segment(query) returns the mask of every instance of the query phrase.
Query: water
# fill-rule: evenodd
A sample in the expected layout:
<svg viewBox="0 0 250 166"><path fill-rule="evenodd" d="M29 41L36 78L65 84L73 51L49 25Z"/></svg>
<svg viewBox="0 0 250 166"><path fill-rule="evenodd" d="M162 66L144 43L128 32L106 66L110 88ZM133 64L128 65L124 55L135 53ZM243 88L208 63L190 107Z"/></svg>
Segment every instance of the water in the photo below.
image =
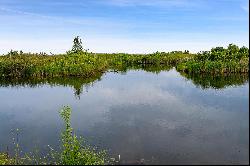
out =
<svg viewBox="0 0 250 166"><path fill-rule="evenodd" d="M89 143L108 150L111 156L116 158L120 155L122 164L225 164L249 164L249 90L248 77L207 78L201 77L185 77L173 69L169 71L163 71L156 74L140 70L136 71L132 70L122 74L109 72L93 80L71 79L64 80L28 81L11 82L7 80L0 80L0 151L13 148L11 129L20 128L19 142L24 153L38 148L42 153L48 150L48 144L57 149L59 143L60 133L63 127L63 123L58 113L62 106L67 105L72 106L72 125L78 135L82 135L88 139Z"/></svg>

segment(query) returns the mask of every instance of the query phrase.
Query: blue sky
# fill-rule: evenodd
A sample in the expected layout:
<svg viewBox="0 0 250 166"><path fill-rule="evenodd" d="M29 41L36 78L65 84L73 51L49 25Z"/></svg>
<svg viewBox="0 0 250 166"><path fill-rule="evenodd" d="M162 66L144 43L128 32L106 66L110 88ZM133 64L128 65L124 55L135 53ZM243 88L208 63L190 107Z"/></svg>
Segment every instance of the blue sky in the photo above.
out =
<svg viewBox="0 0 250 166"><path fill-rule="evenodd" d="M0 54L8 52L11 49L35 52L45 51L43 52L63 53L71 48L73 37L78 35L83 39L84 47L94 52L114 52L145 53L161 51L183 50L187 49L193 52L197 52L201 50L208 50L212 47L217 46L226 46L230 43L234 43L240 46L249 46L249 0L218 0L214 1L210 0L70 0L0 0Z"/></svg>

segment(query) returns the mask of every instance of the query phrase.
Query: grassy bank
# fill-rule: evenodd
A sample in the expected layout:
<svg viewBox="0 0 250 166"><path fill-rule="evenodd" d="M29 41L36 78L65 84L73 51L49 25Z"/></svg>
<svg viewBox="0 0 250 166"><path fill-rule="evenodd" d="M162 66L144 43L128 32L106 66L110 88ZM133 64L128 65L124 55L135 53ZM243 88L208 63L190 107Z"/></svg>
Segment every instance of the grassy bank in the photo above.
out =
<svg viewBox="0 0 250 166"><path fill-rule="evenodd" d="M176 67L177 70L187 73L209 73L213 74L222 73L248 73L249 69L249 49L244 46L240 48L232 43L227 48L219 47L212 48L211 51L203 51L196 54L191 54L186 49L184 52L180 51L164 52L158 52L151 54L127 54L123 53L113 54L105 54L89 53L83 49L81 39L77 36L73 41L73 45L71 50L66 52L66 54L48 56L44 53L37 54L25 53L11 50L7 55L0 57L0 77L8 77L12 78L29 77L43 78L50 77L73 76L92 77L109 69L125 71L128 68L147 68L148 65L152 70L166 67L163 66L172 67Z"/></svg>
<svg viewBox="0 0 250 166"><path fill-rule="evenodd" d="M50 77L71 76L75 76L90 77L95 75L98 73L106 71L108 65L106 61L104 61L96 56L94 56L85 52L77 52L79 53L71 54L59 55L51 56L45 55L23 54L12 55L12 54L0 57L0 75L3 77L9 77L13 78L24 77L32 77L43 78Z"/></svg>
<svg viewBox="0 0 250 166"><path fill-rule="evenodd" d="M220 47L212 48L211 51L204 51L197 54L190 54L189 52L175 51L166 53L164 52L158 52L151 54L126 54L122 53L114 54L101 54L91 53L81 50L72 51L65 54L56 55L36 54L31 54L13 51L6 55L0 57L0 77L3 78L36 78L59 77L64 76L93 77L108 70L108 69L122 71L127 69L140 68L159 71L160 68L167 68L176 67L177 71L188 73L208 73L212 74L225 73L248 73L249 69L249 49L245 47L238 48L240 47L231 44L226 48Z"/></svg>
<svg viewBox="0 0 250 166"><path fill-rule="evenodd" d="M245 47L240 48L235 45L231 44L226 48L220 47L212 48L211 51L204 51L199 53L195 55L193 59L177 65L177 70L180 71L187 73L208 73L212 74L233 73L248 73L249 71L249 49Z"/></svg>
<svg viewBox="0 0 250 166"><path fill-rule="evenodd" d="M181 52L159 53L144 55L115 54L98 54L83 52L77 52L77 53L58 55L51 56L45 55L21 54L11 55L11 54L4 56L0 57L0 77L19 78L30 78L34 77L39 78L53 77L70 76L92 77L109 69L117 70L122 71L128 68L141 68L150 69L157 68L172 67L181 62L184 62L188 60L193 58L193 54L186 54Z"/></svg>

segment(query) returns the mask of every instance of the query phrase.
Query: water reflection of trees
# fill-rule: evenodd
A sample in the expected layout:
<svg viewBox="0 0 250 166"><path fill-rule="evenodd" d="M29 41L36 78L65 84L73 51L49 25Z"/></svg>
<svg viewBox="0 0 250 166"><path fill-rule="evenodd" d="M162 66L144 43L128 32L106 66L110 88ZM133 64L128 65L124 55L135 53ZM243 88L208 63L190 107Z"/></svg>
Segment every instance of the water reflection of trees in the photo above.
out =
<svg viewBox="0 0 250 166"><path fill-rule="evenodd" d="M87 78L77 77L64 77L44 78L40 79L38 78L18 78L0 79L0 86L3 87L29 87L34 88L47 84L51 86L68 86L73 88L74 89L74 93L77 98L80 98L80 96L84 90L84 87L87 92L88 88L94 84L94 82L99 81L101 80L102 72L94 77Z"/></svg>
<svg viewBox="0 0 250 166"><path fill-rule="evenodd" d="M32 87L37 87L46 84L53 86L69 86L74 88L74 93L77 98L79 98L85 86L86 92L90 86L96 81L100 81L103 73L99 73L99 74L93 77L86 78L78 77L70 77L38 78L0 78L0 87L26 87L24 86ZM237 86L242 85L248 82L249 74L230 74L222 75L202 74L192 75L180 72L180 75L192 81L196 85L204 89L209 88L219 89L224 88L228 86L232 86L236 85ZM148 72L157 74L163 71L167 71L171 70L174 66L154 65L145 65L141 65L125 66L121 66L117 68L109 70L110 72L114 71L121 74L125 74L131 70L142 70Z"/></svg>
<svg viewBox="0 0 250 166"><path fill-rule="evenodd" d="M249 74L247 73L240 74L238 73L222 74L218 75L210 74L189 74L181 72L180 71L181 76L182 76L192 81L196 86L201 88L204 89L208 88L221 89L225 88L229 86L238 86L243 85L248 82L249 78ZM174 68L172 67L174 66L158 65L141 65L137 66L133 66L128 68L122 71L126 73L129 70L144 70L144 71L153 73L157 74L163 71L168 71Z"/></svg>
<svg viewBox="0 0 250 166"><path fill-rule="evenodd" d="M248 82L249 78L249 74L248 73L244 74L223 74L219 75L205 74L192 74L180 73L183 77L187 78L187 79L192 81L192 83L199 87L200 87L203 89L209 88L220 89L225 88L229 86L238 86L243 85Z"/></svg>
<svg viewBox="0 0 250 166"><path fill-rule="evenodd" d="M211 74L189 74L181 72L180 71L181 76L182 76L192 81L196 86L201 88L204 89L208 88L221 89L225 88L229 86L238 86L243 85L248 82L249 78L249 74L248 73L238 74L240 73L221 74L217 75ZM168 71L174 68L172 67L174 66L150 65L146 65L142 66L134 66L128 69L132 70L131 69L135 70L137 69L142 70L153 73L157 74L163 71Z"/></svg>
<svg viewBox="0 0 250 166"><path fill-rule="evenodd" d="M146 64L137 64L139 65L126 66L122 66L116 67L113 69L111 69L111 71L115 71L120 73L123 74L127 74L125 73L131 70L142 70L144 71L153 73L158 74L163 71L167 71L171 70L174 66L170 65L164 65L158 64L160 65Z"/></svg>

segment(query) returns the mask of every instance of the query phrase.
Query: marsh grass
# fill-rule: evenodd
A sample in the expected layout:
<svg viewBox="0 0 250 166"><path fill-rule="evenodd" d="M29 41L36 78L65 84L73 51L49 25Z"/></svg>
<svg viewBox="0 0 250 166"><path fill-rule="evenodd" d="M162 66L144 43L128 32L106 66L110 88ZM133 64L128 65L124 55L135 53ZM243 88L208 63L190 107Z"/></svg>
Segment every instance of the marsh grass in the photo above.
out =
<svg viewBox="0 0 250 166"><path fill-rule="evenodd" d="M104 165L106 160L105 157L106 153L103 151L98 152L93 148L89 146L85 143L83 138L78 138L71 127L70 117L71 115L71 108L67 106L68 107L64 107L60 113L61 116L64 121L65 125L65 129L63 133L62 134L62 153L61 151L59 162L60 160L60 164L67 165Z"/></svg>
<svg viewBox="0 0 250 166"><path fill-rule="evenodd" d="M244 46L240 48L237 46L233 44L228 44L230 45L226 48L220 47L212 48L211 51L204 51L199 53L194 56L194 58L182 63L177 64L177 70L183 72L191 74L196 73L208 73L214 75L228 73L248 73L249 71L249 49L245 47Z"/></svg>

